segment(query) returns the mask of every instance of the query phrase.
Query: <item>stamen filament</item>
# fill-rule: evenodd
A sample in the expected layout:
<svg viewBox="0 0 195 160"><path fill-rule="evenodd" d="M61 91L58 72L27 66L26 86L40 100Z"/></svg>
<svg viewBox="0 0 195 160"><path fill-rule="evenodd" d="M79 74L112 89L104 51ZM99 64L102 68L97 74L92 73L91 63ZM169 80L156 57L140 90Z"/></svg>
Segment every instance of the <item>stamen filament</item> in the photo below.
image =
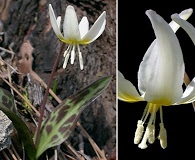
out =
<svg viewBox="0 0 195 160"><path fill-rule="evenodd" d="M75 45L74 43L72 48L71 55L71 64L74 64L75 56Z"/></svg>
<svg viewBox="0 0 195 160"><path fill-rule="evenodd" d="M142 117L144 117L143 123L145 123L146 120L147 120L147 118L150 112L149 112L151 108L151 105L149 103L147 104L146 109L144 112ZM144 116L145 116L145 117Z"/></svg>
<svg viewBox="0 0 195 160"><path fill-rule="evenodd" d="M79 57L80 69L83 70L83 61L82 54L83 53L79 52Z"/></svg>
<svg viewBox="0 0 195 160"><path fill-rule="evenodd" d="M82 53L80 51L79 44L77 44L77 48L79 57L80 69L83 70L83 62Z"/></svg>
<svg viewBox="0 0 195 160"><path fill-rule="evenodd" d="M68 47L64 53L63 55L65 58L67 54L70 53L71 49L72 49L72 45L68 45Z"/></svg>
<svg viewBox="0 0 195 160"><path fill-rule="evenodd" d="M148 104L149 106L148 102L144 110L141 120L143 120L148 110Z"/></svg>
<svg viewBox="0 0 195 160"><path fill-rule="evenodd" d="M143 149L147 148L147 144L146 143L148 139L149 143L153 143L154 141L154 125L151 124L155 122L154 121L156 113L156 105L150 104L149 105L148 110L146 115L144 119L145 120L147 119L148 113L152 110L151 116L150 117L149 122L147 126L146 131L143 138L141 142L138 146L139 148Z"/></svg>
<svg viewBox="0 0 195 160"><path fill-rule="evenodd" d="M160 108L160 120L162 124L163 122L163 117L162 106Z"/></svg>
<svg viewBox="0 0 195 160"><path fill-rule="evenodd" d="M165 149L167 146L167 134L166 130L164 126L163 120L163 116L162 107L160 107L160 119L161 123L159 124L160 126L160 132L158 138L160 140L160 144L163 149Z"/></svg>
<svg viewBox="0 0 195 160"><path fill-rule="evenodd" d="M69 57L70 57L70 53L68 53L65 58L63 65L64 70L65 69L67 65Z"/></svg>

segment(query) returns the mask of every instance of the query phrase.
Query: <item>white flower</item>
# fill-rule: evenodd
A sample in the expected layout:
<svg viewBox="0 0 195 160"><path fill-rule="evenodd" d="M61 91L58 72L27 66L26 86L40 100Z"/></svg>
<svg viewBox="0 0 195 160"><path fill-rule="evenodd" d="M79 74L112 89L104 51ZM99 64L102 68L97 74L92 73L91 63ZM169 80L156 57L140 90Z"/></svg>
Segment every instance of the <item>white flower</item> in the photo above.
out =
<svg viewBox="0 0 195 160"><path fill-rule="evenodd" d="M73 64L75 59L75 48L77 48L77 52L79 56L80 68L82 71L83 69L83 63L82 54L80 50L79 45L80 44L85 45L83 44L88 44L94 41L101 35L105 28L106 22L106 13L104 10L103 12L95 22L91 28L89 30L89 23L87 17L84 16L81 20L79 24L78 25L78 21L76 13L74 7L70 5L67 6L65 13L63 25L63 35L62 33L60 27L61 29L61 16L56 17L51 4L49 4L49 13L51 24L55 33L60 40L65 43L69 44L68 48L67 49L64 54L65 60L62 68L66 68L66 66L70 56L71 56L71 64Z"/></svg>
<svg viewBox="0 0 195 160"><path fill-rule="evenodd" d="M179 42L174 32L176 32L179 27L179 25L173 21L169 24L159 15L153 10L147 10L146 13L150 20L155 33L156 39L152 43L145 54L141 63L140 64L138 72L138 85L139 93L134 85L126 79L120 71L118 71L118 99L122 101L129 102L147 101L147 105L142 117L141 120L138 120L137 129L135 133L134 143L139 145L137 146L142 149L147 148L147 143L153 143L155 139L155 124L156 114L159 109L160 115L160 130L158 138L163 149L167 147L167 133L165 128L163 122L162 106L168 106L194 102L195 98L195 77L192 81L186 88L184 93L182 88L184 75L184 64L182 52ZM179 14L180 18L187 19L192 13L192 9L187 9ZM147 124L146 130L144 133L144 124L149 118L149 122Z"/></svg>

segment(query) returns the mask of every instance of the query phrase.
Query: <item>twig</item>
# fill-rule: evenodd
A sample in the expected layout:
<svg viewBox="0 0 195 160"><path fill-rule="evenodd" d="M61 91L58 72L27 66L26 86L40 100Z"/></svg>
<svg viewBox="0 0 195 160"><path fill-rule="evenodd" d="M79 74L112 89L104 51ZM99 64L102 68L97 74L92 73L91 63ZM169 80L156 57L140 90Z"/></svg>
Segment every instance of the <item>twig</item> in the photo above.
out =
<svg viewBox="0 0 195 160"><path fill-rule="evenodd" d="M1 151L5 159L6 160L10 160L8 156L7 155L3 149L2 151Z"/></svg>
<svg viewBox="0 0 195 160"><path fill-rule="evenodd" d="M0 50L4 51L11 54L16 54L14 52L6 49L2 47L0 47Z"/></svg>
<svg viewBox="0 0 195 160"><path fill-rule="evenodd" d="M85 135L86 135L92 146L97 155L100 160L107 160L103 151L101 151L97 145L93 140L88 134L85 130L80 124L81 123L77 122L77 126L80 127L80 128Z"/></svg>
<svg viewBox="0 0 195 160"><path fill-rule="evenodd" d="M1 61L7 65L9 67L15 72L18 74L23 74L19 72L7 62L5 61L0 57L0 61ZM11 71L10 72L11 74Z"/></svg>
<svg viewBox="0 0 195 160"><path fill-rule="evenodd" d="M13 67L7 62L5 62L2 58L1 61L2 61L7 65L8 79L11 85L12 80L11 75L11 70L9 69L11 69L17 72L14 68L15 67ZM12 52L14 53L10 55L12 55L11 61L9 62L11 62L13 58L15 53L13 51L11 47L8 48L12 51L10 52ZM16 102L14 98L14 105L16 111L17 109ZM12 88L10 87L11 93L14 97L14 92Z"/></svg>
<svg viewBox="0 0 195 160"><path fill-rule="evenodd" d="M8 150L14 160L18 160L17 159L13 152L8 148Z"/></svg>
<svg viewBox="0 0 195 160"><path fill-rule="evenodd" d="M81 134L78 134L79 143L78 148L79 146L79 150L80 152L78 153L82 154L82 156L84 155L84 143L83 138ZM84 159L86 158L82 157L81 157L81 160L86 160Z"/></svg>
<svg viewBox="0 0 195 160"><path fill-rule="evenodd" d="M15 154L17 158L17 160L22 160L18 154L13 144L11 146L13 150L13 151Z"/></svg>
<svg viewBox="0 0 195 160"><path fill-rule="evenodd" d="M69 159L70 160L78 160L76 159L65 153L64 153Z"/></svg>
<svg viewBox="0 0 195 160"><path fill-rule="evenodd" d="M40 116L40 114L32 104L19 92L12 84L8 82L5 78L1 77L5 83L6 82L19 96L32 108L38 117Z"/></svg>
<svg viewBox="0 0 195 160"><path fill-rule="evenodd" d="M79 155L72 147L67 141L64 142L66 145L72 152L76 157L80 159L81 157Z"/></svg>
<svg viewBox="0 0 195 160"><path fill-rule="evenodd" d="M57 160L58 158L57 150L55 148L54 153L54 160Z"/></svg>

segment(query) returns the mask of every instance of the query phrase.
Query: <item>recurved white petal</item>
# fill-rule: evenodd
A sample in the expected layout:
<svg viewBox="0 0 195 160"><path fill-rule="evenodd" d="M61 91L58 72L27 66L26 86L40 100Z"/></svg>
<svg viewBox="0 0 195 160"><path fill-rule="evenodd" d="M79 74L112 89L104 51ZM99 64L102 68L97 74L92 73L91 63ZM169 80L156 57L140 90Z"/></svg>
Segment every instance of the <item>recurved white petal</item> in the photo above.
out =
<svg viewBox="0 0 195 160"><path fill-rule="evenodd" d="M183 57L180 45L178 40L176 36L171 28L165 20L154 11L150 10L146 10L146 14L149 18L152 24L156 37L156 41L150 49L151 50L147 51L140 66L138 73L139 82L142 83L140 79L143 79L146 93L144 99L152 103L164 105L170 105L176 102L181 99L183 91L182 86L183 82L184 70L184 66ZM152 71L148 71L148 68L152 69Z"/></svg>
<svg viewBox="0 0 195 160"><path fill-rule="evenodd" d="M146 89L146 85L145 87L146 83L144 83L149 81L148 77L149 79L149 76L144 76L144 78L142 77L143 78L138 78L139 82L138 80L138 87L141 94L144 94ZM182 13L181 11L179 15L182 19L187 20L191 15L193 11L194 10L190 8L185 10L182 11ZM154 40L149 47L145 55L147 57L148 61L150 61L149 58L150 55L151 57L151 50L153 50L155 42L155 40ZM172 20L169 24L173 31L176 32L179 28L180 27L177 23ZM145 73L147 73L147 75L150 75L152 71L153 66L152 65L148 65L143 67L145 69ZM150 63L152 62L147 62Z"/></svg>
<svg viewBox="0 0 195 160"><path fill-rule="evenodd" d="M143 98L141 97L140 96L133 84L129 81L125 79L125 78L121 72L119 70L118 73L118 99L124 101L128 102L132 102L143 101Z"/></svg>
<svg viewBox="0 0 195 160"><path fill-rule="evenodd" d="M64 18L63 30L65 39L69 41L80 41L81 37L80 39L80 36L78 21L77 16L75 10L73 6L69 5L68 5L66 9L66 10Z"/></svg>
<svg viewBox="0 0 195 160"><path fill-rule="evenodd" d="M195 27L194 29L193 25L186 21L180 18L178 14L173 14L171 17L174 21L180 25L187 33L193 42L195 46Z"/></svg>
<svg viewBox="0 0 195 160"><path fill-rule="evenodd" d="M140 91L141 95L144 95L145 94L148 83L150 83L150 76L152 75L153 69L153 63L155 63L155 61L157 54L155 54L155 50L156 38L149 47L144 56L143 60L140 64L138 72L138 85L139 93ZM150 64L152 65L147 65ZM153 58L150 58L151 57Z"/></svg>
<svg viewBox="0 0 195 160"><path fill-rule="evenodd" d="M104 11L95 22L88 32L82 39L81 45L82 44L88 44L94 41L95 40L101 35L105 28L106 22L106 12Z"/></svg>
<svg viewBox="0 0 195 160"><path fill-rule="evenodd" d="M79 28L81 37L81 39L86 35L89 30L89 24L88 20L86 16L84 16L81 20L79 24Z"/></svg>
<svg viewBox="0 0 195 160"><path fill-rule="evenodd" d="M55 33L59 39L64 40L64 38L60 30L59 23L58 25L59 21L59 17L57 21L56 18L56 17L51 4L49 4L49 11L50 21L53 29Z"/></svg>
<svg viewBox="0 0 195 160"><path fill-rule="evenodd" d="M183 104L192 103L195 99L195 76L192 81L190 83L186 88L180 101L179 101L175 104Z"/></svg>
<svg viewBox="0 0 195 160"><path fill-rule="evenodd" d="M183 10L179 15L180 18L186 20L190 17L193 12L193 9L192 8L188 8L190 9ZM178 30L180 26L175 22L173 21L172 20L169 24L170 26L173 30L175 32Z"/></svg>
<svg viewBox="0 0 195 160"><path fill-rule="evenodd" d="M61 26L61 16L58 16L57 19L57 23L59 30Z"/></svg>

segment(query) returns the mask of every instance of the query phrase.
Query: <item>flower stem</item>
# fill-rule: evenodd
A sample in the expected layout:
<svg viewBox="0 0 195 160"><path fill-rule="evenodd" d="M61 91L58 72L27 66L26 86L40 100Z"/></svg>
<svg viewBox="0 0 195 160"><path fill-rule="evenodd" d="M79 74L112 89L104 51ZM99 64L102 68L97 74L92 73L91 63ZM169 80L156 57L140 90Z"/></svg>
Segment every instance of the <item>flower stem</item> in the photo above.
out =
<svg viewBox="0 0 195 160"><path fill-rule="evenodd" d="M43 121L43 117L46 103L49 92L49 91L53 77L59 62L61 55L62 55L65 44L66 43L62 43L59 54L58 55L55 61L54 65L52 69L52 71L50 75L49 79L45 93L45 95L44 95L41 107L39 119L38 121L38 125L36 135L35 142L35 146L37 146L38 141L40 133L42 121Z"/></svg>

